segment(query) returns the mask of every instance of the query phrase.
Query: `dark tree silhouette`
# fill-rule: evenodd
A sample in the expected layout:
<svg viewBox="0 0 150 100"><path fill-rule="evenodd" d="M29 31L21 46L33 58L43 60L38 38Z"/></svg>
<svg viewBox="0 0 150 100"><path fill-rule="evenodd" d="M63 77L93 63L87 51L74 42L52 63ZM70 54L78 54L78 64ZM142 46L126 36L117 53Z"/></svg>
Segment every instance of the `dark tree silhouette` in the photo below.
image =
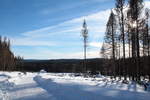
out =
<svg viewBox="0 0 150 100"><path fill-rule="evenodd" d="M2 38L0 35L0 70L7 71L9 71L18 70L16 66L17 62L18 62L18 58L14 56L15 55L11 52L10 47L10 39L9 41L6 37Z"/></svg>
<svg viewBox="0 0 150 100"><path fill-rule="evenodd" d="M120 31L119 34L120 32L120 37L117 38L119 38L119 42L122 42L123 46L122 50L123 48L122 52L123 56L123 66L122 66L124 71L123 75L124 74L125 81L127 76L126 74L127 72L127 67L125 63L126 54L125 49L126 51L125 45L126 41L125 43L125 28L124 30L125 24L124 12L125 4L125 0L116 0L116 10L118 18L120 30L119 28ZM120 43L119 44L120 46Z"/></svg>
<svg viewBox="0 0 150 100"><path fill-rule="evenodd" d="M111 62L111 63L113 67L112 66L113 74L115 77L116 75L116 62L115 64L116 57L116 53L117 49L116 44L116 39L117 35L116 32L117 26L116 21L116 17L113 12L112 10L108 21L107 24L105 36L105 41L104 39L105 43L104 43L102 48L101 51L102 49L101 53L102 55L106 55L107 53L107 58L112 59Z"/></svg>
<svg viewBox="0 0 150 100"><path fill-rule="evenodd" d="M109 74L116 76L117 74L121 79L121 76L124 76L124 79L127 80L127 76L128 77L133 80L140 81L143 77L147 78L148 75L150 80L150 61L149 63L150 57L149 58L150 52L150 35L149 18L150 10L148 9L145 10L145 16L144 13L144 9L143 0L128 0L128 4L126 6L125 4L125 0L116 0L116 6L115 11L117 12L111 12L111 14L108 20L104 41L103 45L101 49L101 55L104 59L105 58L103 67L104 72L108 75ZM114 23L114 24L110 24L110 22L112 23L112 18ZM106 71L105 67L106 68L108 69ZM126 9L123 8L126 7ZM113 14L114 18L112 16ZM107 62L112 62L110 63ZM115 74L113 73L116 72Z"/></svg>

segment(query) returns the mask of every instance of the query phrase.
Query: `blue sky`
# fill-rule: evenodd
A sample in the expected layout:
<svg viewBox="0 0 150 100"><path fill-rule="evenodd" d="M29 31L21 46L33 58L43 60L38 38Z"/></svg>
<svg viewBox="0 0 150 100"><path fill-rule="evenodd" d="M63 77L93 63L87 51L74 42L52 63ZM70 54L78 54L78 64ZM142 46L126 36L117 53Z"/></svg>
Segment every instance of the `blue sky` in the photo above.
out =
<svg viewBox="0 0 150 100"><path fill-rule="evenodd" d="M114 0L0 0L0 35L6 36L10 39L12 44L11 48L15 55L19 55L27 59L56 59L83 58L83 52L82 54L83 48L83 44L81 34L81 27L84 19L86 19L89 31L89 36L88 43L89 41L88 52L88 58L92 58L99 57L99 52L105 30L105 25L109 16L110 9L114 7Z"/></svg>

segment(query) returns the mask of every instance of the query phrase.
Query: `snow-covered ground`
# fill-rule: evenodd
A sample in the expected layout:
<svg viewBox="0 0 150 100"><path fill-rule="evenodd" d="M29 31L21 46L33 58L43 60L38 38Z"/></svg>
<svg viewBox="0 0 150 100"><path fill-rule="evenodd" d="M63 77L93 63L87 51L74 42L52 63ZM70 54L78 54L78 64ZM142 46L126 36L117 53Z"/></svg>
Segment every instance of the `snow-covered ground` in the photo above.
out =
<svg viewBox="0 0 150 100"><path fill-rule="evenodd" d="M44 73L46 72L40 73L26 73L26 74L18 72L0 72L0 100L149 100L150 96L150 92L148 92L144 91L143 87L140 86L133 83L125 84L119 81L112 81L109 77L105 77L101 76L96 78L84 78L80 76L76 76L76 78L73 74L59 73Z"/></svg>

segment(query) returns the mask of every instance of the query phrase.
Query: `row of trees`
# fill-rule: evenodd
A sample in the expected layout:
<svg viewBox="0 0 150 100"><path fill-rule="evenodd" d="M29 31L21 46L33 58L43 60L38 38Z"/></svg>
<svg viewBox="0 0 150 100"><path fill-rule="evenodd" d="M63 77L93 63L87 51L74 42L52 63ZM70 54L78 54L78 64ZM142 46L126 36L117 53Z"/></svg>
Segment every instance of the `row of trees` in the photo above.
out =
<svg viewBox="0 0 150 100"><path fill-rule="evenodd" d="M21 57L15 57L13 53L11 52L10 47L10 39L9 41L6 37L2 38L0 35L0 70L5 71L20 70L22 59Z"/></svg>
<svg viewBox="0 0 150 100"><path fill-rule="evenodd" d="M128 0L128 2L126 5L126 0L116 0L116 8L111 10L111 13L108 21L103 45L101 49L101 54L104 59L108 62L104 64L105 68L104 73L107 74L113 75L114 77L119 76L124 76L125 81L129 76L132 80L140 80L142 75L143 76L149 76L149 80L150 78L150 63L148 62L150 59L150 36L149 29L150 31L149 24L149 19L150 11L147 7L145 10L143 0Z"/></svg>

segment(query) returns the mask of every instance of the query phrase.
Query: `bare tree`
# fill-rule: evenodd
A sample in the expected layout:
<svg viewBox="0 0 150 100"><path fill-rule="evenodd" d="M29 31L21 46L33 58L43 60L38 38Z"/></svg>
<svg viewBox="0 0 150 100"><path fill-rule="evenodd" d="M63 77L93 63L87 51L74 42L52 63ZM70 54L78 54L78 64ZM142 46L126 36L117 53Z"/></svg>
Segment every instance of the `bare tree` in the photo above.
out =
<svg viewBox="0 0 150 100"><path fill-rule="evenodd" d="M131 27L132 25L131 30L132 34L131 38L132 44L132 56L134 60L135 58L136 66L136 80L140 80L140 49L139 36L139 32L141 19L140 19L143 6L143 0L129 0L129 11L130 17Z"/></svg>
<svg viewBox="0 0 150 100"><path fill-rule="evenodd" d="M150 56L150 40L149 27L149 21L150 13L150 9L146 8L145 10L146 22L146 35L147 39L146 37L147 42L146 46L147 44L147 49L146 47L147 51L146 49L147 52L147 55Z"/></svg>

